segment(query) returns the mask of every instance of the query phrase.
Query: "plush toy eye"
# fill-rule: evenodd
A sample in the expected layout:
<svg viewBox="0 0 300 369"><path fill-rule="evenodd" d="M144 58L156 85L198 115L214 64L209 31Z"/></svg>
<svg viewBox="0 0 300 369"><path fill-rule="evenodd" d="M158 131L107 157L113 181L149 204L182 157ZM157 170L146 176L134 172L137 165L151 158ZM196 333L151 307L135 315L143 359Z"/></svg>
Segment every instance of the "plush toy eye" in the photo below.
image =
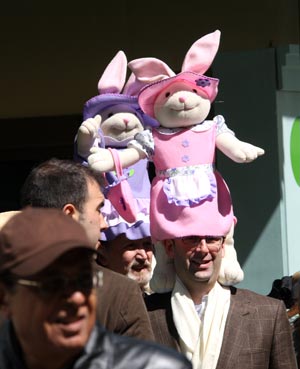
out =
<svg viewBox="0 0 300 369"><path fill-rule="evenodd" d="M111 112L112 113L110 113L107 115L108 117L109 118L115 114Z"/></svg>
<svg viewBox="0 0 300 369"><path fill-rule="evenodd" d="M198 94L198 91L195 89L192 90L192 91L197 94Z"/></svg>
<svg viewBox="0 0 300 369"><path fill-rule="evenodd" d="M165 96L166 98L170 96L170 92L166 92Z"/></svg>

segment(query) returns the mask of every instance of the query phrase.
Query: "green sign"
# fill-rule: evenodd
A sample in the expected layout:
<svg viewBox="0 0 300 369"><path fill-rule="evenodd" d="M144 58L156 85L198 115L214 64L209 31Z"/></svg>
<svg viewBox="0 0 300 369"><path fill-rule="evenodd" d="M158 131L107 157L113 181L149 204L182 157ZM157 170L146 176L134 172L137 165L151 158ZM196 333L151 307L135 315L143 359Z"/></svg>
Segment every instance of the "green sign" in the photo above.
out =
<svg viewBox="0 0 300 369"><path fill-rule="evenodd" d="M294 122L292 127L290 141L290 152L292 169L294 177L299 187L300 185L300 117L297 117Z"/></svg>

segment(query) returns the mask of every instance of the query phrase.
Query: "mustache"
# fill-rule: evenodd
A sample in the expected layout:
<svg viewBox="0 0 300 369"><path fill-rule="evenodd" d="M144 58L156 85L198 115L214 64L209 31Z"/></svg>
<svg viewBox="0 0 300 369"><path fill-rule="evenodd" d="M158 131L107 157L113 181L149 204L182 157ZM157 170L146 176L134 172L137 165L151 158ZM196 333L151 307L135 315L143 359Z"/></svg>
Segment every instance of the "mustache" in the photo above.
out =
<svg viewBox="0 0 300 369"><path fill-rule="evenodd" d="M130 268L134 268L133 269L136 267L138 268L143 267L150 271L152 270L152 266L150 262L147 260L141 261L143 260L139 261L135 260L130 264Z"/></svg>

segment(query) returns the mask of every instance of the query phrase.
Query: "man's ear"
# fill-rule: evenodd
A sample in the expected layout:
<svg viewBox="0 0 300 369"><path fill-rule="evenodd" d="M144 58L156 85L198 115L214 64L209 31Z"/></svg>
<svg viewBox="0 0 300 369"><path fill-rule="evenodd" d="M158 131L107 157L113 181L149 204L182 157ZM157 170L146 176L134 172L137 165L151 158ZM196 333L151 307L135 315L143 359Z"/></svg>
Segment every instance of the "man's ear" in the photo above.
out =
<svg viewBox="0 0 300 369"><path fill-rule="evenodd" d="M71 216L73 219L78 220L78 212L76 208L73 204L69 203L67 205L66 203L62 209L63 212L67 215Z"/></svg>
<svg viewBox="0 0 300 369"><path fill-rule="evenodd" d="M172 240L163 240L162 242L165 249L166 253L169 257L170 258L174 258L174 241Z"/></svg>

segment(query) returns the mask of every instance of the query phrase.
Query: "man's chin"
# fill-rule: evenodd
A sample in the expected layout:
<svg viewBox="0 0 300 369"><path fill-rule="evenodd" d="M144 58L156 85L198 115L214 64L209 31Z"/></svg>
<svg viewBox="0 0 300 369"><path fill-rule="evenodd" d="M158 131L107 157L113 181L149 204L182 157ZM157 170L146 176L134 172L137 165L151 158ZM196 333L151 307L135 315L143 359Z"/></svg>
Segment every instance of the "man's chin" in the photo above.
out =
<svg viewBox="0 0 300 369"><path fill-rule="evenodd" d="M205 282L209 281L212 276L211 272L207 271L198 271L194 273L194 278L200 282Z"/></svg>
<svg viewBox="0 0 300 369"><path fill-rule="evenodd" d="M92 328L88 323L90 323L82 319L82 321L80 320L68 323L63 322L59 323L56 323L48 334L48 339L58 348L66 350L79 350L83 349L87 342L89 338Z"/></svg>
<svg viewBox="0 0 300 369"><path fill-rule="evenodd" d="M76 335L69 337L62 336L58 337L54 340L52 342L53 347L55 347L55 351L59 351L75 353L82 351L82 350L85 346L88 340L88 336L81 334L77 335Z"/></svg>
<svg viewBox="0 0 300 369"><path fill-rule="evenodd" d="M149 284L152 274L152 272L144 270L140 270L139 272L135 271L132 271L127 274L127 276L131 279L136 281L140 286L144 286Z"/></svg>

